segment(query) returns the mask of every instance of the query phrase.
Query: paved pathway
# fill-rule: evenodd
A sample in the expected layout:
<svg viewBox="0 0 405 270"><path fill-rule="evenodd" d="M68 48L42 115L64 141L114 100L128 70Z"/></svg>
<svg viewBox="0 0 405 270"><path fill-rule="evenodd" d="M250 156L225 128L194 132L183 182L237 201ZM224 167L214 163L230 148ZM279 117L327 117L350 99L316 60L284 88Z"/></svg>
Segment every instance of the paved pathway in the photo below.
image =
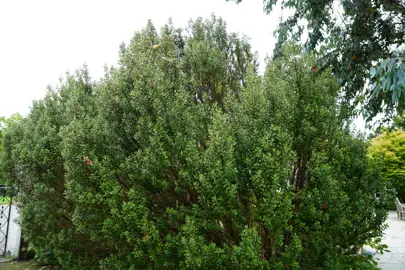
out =
<svg viewBox="0 0 405 270"><path fill-rule="evenodd" d="M400 220L397 216L396 211L390 211L389 216L387 221L389 226L384 232L383 243L387 244L390 251L381 255L376 255L375 257L380 259L378 265L381 269L386 270L405 270L405 220Z"/></svg>

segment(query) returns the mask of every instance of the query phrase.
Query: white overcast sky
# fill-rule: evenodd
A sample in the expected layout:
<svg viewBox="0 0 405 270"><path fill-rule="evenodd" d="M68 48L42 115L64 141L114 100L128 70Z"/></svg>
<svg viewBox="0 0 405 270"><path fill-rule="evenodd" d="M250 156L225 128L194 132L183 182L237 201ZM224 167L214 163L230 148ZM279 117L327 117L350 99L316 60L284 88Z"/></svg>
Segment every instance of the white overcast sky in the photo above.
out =
<svg viewBox="0 0 405 270"><path fill-rule="evenodd" d="M108 66L117 64L119 43L128 43L135 31L142 29L150 18L158 29L171 17L176 27L186 27L189 20L199 17L210 18L211 12L227 21L228 31L237 32L250 36L253 50L258 51L262 71L266 55L272 53L275 42L273 33L278 24L281 13L279 8L269 16L264 14L262 0L245 0L239 5L221 0L99 0L0 0L0 116L9 116L16 112L27 115L32 101L44 97L48 85L55 86L66 71L73 71L87 63L93 80L97 80L103 76L103 68L106 63ZM363 129L365 122L357 120L356 127Z"/></svg>
<svg viewBox="0 0 405 270"><path fill-rule="evenodd" d="M198 17L209 18L212 13L223 18L227 23L229 31L242 33L250 36L253 49L258 52L263 66L263 60L267 53L271 53L274 47L273 32L279 22L279 14L266 16L263 11L262 0L246 0L239 5L223 0L120 0L108 1L70 0L62 1L28 0L24 1L14 0L0 0L0 116L9 116L16 112L26 115L33 99L40 99L45 95L47 85L56 85L59 79L67 70L72 71L86 63L94 80L98 80L103 74L103 65L116 65L119 45L123 41L127 43L136 31L144 27L150 18L158 30L171 17L176 27L185 27L188 21Z"/></svg>

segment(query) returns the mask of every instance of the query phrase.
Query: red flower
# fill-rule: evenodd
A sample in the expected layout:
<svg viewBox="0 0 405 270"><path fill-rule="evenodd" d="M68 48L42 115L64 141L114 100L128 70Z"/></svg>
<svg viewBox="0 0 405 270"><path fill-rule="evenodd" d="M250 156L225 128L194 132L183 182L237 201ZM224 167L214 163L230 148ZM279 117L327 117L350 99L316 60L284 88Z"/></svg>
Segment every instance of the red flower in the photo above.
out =
<svg viewBox="0 0 405 270"><path fill-rule="evenodd" d="M86 164L90 166L91 164L92 166L92 161L89 159L87 159L86 162Z"/></svg>
<svg viewBox="0 0 405 270"><path fill-rule="evenodd" d="M319 68L318 69L317 65L314 65L312 68L313 73L314 72L318 72Z"/></svg>

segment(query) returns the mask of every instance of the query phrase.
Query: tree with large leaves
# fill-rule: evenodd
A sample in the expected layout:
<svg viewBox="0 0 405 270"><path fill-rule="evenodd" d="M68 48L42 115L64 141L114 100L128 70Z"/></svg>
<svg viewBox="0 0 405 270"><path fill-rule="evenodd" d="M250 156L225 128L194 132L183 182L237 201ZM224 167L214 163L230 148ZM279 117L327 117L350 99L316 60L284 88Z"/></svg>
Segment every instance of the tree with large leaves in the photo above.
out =
<svg viewBox="0 0 405 270"><path fill-rule="evenodd" d="M363 105L365 115L369 121L377 114L381 112L385 113L387 119L391 119L393 114L402 112L405 108L405 95L404 52L401 46L404 42L405 24L405 2L401 0L366 0L362 1L352 0L342 0L338 1L326 0L319 1L307 0L289 0L280 2L276 0L263 0L265 13L272 13L276 5L280 4L283 9L292 10L292 15L283 17L276 32L278 40L273 57L279 57L282 44L291 39L298 42L304 34L307 38L305 45L307 50L316 52L318 57L318 67L323 68L331 68L339 83L344 90L344 99L347 105L353 109L359 104ZM235 0L239 3L243 0Z"/></svg>

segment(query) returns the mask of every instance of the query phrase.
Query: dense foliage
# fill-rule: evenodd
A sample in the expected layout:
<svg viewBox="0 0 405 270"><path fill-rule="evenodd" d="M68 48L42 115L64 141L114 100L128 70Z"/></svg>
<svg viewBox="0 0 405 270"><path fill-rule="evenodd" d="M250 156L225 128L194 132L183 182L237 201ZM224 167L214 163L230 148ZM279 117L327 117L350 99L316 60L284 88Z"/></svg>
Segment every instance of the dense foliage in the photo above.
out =
<svg viewBox="0 0 405 270"><path fill-rule="evenodd" d="M13 124L22 119L22 116L19 114L17 113L12 115L8 118L4 117L0 117L0 160L2 159L3 155L3 138L5 131L7 128L12 126ZM2 167L0 165L0 184L2 184L6 183L6 179L5 179Z"/></svg>
<svg viewBox="0 0 405 270"><path fill-rule="evenodd" d="M370 119L380 112L384 112L388 119L392 119L392 114L404 110L405 95L404 52L401 46L404 42L405 18L405 2L401 0L341 0L337 1L329 0L316 1L312 0L289 0L285 1L271 0L263 0L265 12L271 13L276 5L280 4L283 9L291 10L290 16L283 16L276 33L278 40L275 50L275 58L281 54L280 49L283 43L291 39L299 41L302 36L308 36L305 45L307 50L317 52L318 58L318 66L325 68L332 68L334 74L338 79L340 84L344 89L346 104L353 108L360 103L364 106L366 116ZM368 85L368 79L372 80L373 85ZM237 4L243 0L236 0Z"/></svg>
<svg viewBox="0 0 405 270"><path fill-rule="evenodd" d="M214 17L206 22L200 19L191 22L187 31L174 28L170 23L157 32L150 21L144 30L137 32L129 44L121 46L118 66L106 70L104 78L96 83L91 81L86 68L65 77L59 88L50 90L43 100L35 102L28 117L7 131L4 144L6 157L3 164L9 180L19 187L22 230L34 247L40 261L55 260L65 269L228 269L341 269L370 267L369 259L358 255L359 248L382 232L388 199L377 169L367 155L367 146L360 137L352 136L345 127L337 100L339 88L330 70L318 72L311 68L316 62L313 55L303 54L300 47L289 45L284 47L283 57L268 63L264 77L257 74L255 57L247 40L227 33L224 21ZM375 200L375 192L380 192L380 201Z"/></svg>
<svg viewBox="0 0 405 270"><path fill-rule="evenodd" d="M398 130L391 132L386 131L372 140L369 149L369 153L374 159L379 160L382 164L382 174L385 180L391 183L396 190L399 198L402 202L405 202L405 131L398 129Z"/></svg>

